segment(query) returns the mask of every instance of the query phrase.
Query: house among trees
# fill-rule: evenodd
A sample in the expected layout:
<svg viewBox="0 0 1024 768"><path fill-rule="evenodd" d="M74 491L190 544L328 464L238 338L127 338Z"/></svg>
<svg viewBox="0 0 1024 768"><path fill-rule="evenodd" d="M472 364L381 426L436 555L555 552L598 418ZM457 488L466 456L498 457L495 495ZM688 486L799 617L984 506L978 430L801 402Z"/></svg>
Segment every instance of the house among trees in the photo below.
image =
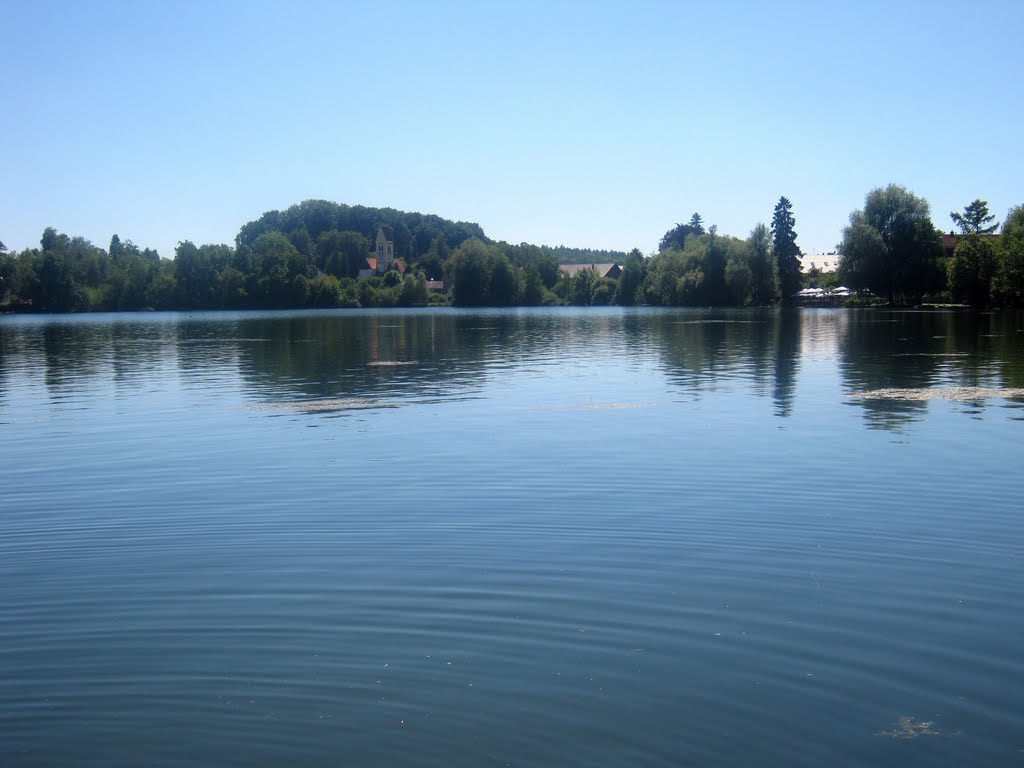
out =
<svg viewBox="0 0 1024 768"><path fill-rule="evenodd" d="M831 252L824 254L801 254L799 258L801 272L806 273L812 270L818 270L825 273L834 272L838 269L839 261L840 257L838 253Z"/></svg>
<svg viewBox="0 0 1024 768"><path fill-rule="evenodd" d="M622 273L622 267L617 263L603 263L601 264L559 264L559 270L569 278L574 278L579 271L586 269L592 269L596 271L599 277L617 279L621 277Z"/></svg>
<svg viewBox="0 0 1024 768"><path fill-rule="evenodd" d="M358 275L359 280L374 275L382 275L394 266L402 275L407 270L403 260L394 258L394 238L391 226L383 225L379 227L375 243L375 251L373 256L366 257L364 265L360 269Z"/></svg>
<svg viewBox="0 0 1024 768"><path fill-rule="evenodd" d="M942 235L942 241L943 253L947 260L951 260L957 245L969 235L955 233L952 231ZM969 236L983 238L994 243L999 241L1001 236L999 234L984 233L980 234L972 234Z"/></svg>

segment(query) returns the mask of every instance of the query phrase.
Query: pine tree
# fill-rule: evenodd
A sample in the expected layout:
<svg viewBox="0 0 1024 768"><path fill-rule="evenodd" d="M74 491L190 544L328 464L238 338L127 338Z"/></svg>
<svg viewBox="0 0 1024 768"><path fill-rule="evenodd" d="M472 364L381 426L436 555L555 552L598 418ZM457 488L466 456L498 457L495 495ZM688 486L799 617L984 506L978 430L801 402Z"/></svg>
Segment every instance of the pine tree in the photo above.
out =
<svg viewBox="0 0 1024 768"><path fill-rule="evenodd" d="M800 250L796 243L795 220L792 214L792 204L784 195L775 206L771 228L773 239L773 249L776 261L778 278L784 304L790 303L794 295L800 290L801 281L800 270Z"/></svg>
<svg viewBox="0 0 1024 768"><path fill-rule="evenodd" d="M962 234L992 234L997 228L999 223L989 224L995 220L995 216L988 213L987 201L977 199L963 209L965 213L951 212L950 215L954 222L961 230Z"/></svg>

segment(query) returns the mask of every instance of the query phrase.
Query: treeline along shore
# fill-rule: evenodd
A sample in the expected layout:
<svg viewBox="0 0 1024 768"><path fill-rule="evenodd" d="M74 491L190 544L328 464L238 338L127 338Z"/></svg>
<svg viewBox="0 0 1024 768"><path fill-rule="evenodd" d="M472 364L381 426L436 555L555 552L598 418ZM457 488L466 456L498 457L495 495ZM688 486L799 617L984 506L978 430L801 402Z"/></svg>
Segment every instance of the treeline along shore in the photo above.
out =
<svg viewBox="0 0 1024 768"><path fill-rule="evenodd" d="M271 211L241 227L233 245L179 242L172 260L113 235L107 249L49 227L43 232L39 246L12 253L0 242L0 309L10 312L63 312L163 310L327 308L338 307L630 305L671 306L763 306L796 302L801 288L843 285L854 291L847 303L913 304L926 300L982 306L1024 304L1024 207L1014 207L1000 226L981 199L950 215L959 233L942 234L933 224L928 203L902 187L893 184L867 193L864 208L853 212L843 232L838 269L834 273L802 272L793 204L783 196L775 207L770 225L756 224L745 239L720 233L698 214L666 231L655 254L492 242L478 224L452 221L433 215L309 200L282 211Z"/></svg>

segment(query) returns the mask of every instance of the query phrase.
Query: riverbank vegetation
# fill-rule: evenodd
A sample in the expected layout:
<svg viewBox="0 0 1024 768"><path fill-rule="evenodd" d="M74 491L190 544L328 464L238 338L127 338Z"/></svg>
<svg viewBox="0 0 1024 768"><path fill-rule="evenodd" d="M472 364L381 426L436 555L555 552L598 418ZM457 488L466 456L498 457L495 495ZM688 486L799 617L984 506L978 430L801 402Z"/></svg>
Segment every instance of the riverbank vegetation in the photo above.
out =
<svg viewBox="0 0 1024 768"><path fill-rule="evenodd" d="M666 231L655 254L515 244L490 240L478 224L447 220L438 216L309 200L282 211L271 211L242 226L233 245L179 242L172 260L113 235L107 249L47 227L38 247L10 253L0 242L0 309L39 312L423 306L448 303L458 306L646 305L661 306L757 306L794 302L801 287L851 287L896 304L914 303L931 296L978 306L1024 303L1024 208L1014 208L997 236L986 203L978 199L951 217L962 232L943 253L943 237L931 221L928 203L901 187L893 185L871 191L844 230L837 273L802 272L793 203L781 196L772 214L771 225L756 224L744 238L722 234L698 214ZM386 230L396 258L393 266L379 274L373 258L376 237ZM565 264L591 265L567 270Z"/></svg>

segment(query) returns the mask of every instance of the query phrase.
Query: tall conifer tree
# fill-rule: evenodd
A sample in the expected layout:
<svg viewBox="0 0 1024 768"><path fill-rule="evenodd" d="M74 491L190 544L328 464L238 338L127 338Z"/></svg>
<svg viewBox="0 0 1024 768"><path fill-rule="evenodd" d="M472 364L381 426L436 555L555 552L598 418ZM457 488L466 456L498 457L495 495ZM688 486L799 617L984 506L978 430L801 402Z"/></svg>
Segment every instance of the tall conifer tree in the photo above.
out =
<svg viewBox="0 0 1024 768"><path fill-rule="evenodd" d="M795 220L792 214L792 204L784 195L775 206L771 228L773 239L773 249L777 267L777 272L783 303L788 304L800 289L801 282L800 271L800 250L796 243Z"/></svg>

